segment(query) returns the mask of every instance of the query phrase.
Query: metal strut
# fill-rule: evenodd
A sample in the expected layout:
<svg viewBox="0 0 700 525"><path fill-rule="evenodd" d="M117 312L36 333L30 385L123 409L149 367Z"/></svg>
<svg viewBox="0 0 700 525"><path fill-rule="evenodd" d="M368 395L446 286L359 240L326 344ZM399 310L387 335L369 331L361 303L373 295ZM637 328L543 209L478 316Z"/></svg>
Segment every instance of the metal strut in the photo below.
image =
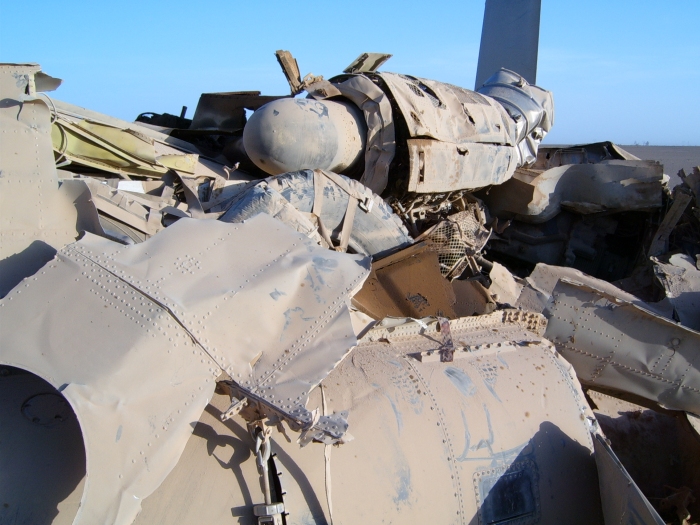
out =
<svg viewBox="0 0 700 525"><path fill-rule="evenodd" d="M265 502L264 504L253 506L254 514L257 518L258 525L284 525L283 514L285 510L284 503L280 502L272 503L272 494L270 485L269 470L269 461L271 454L271 443L269 438L271 430L269 427L264 429L257 426L251 432L255 440L255 451L257 458L257 463L260 474L262 478Z"/></svg>

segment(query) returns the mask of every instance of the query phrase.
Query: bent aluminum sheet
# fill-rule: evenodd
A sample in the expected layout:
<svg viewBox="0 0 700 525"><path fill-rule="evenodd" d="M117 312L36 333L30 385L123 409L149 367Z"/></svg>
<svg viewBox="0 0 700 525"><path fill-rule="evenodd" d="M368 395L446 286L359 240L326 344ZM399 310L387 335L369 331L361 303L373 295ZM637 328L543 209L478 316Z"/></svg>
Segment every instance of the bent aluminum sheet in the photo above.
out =
<svg viewBox="0 0 700 525"><path fill-rule="evenodd" d="M409 154L409 175L408 190L417 193L436 193L453 191L459 189L478 189L486 186L501 184L511 178L517 166L517 158L514 147L500 145L471 143L453 144L430 139L410 139L407 141Z"/></svg>
<svg viewBox="0 0 700 525"><path fill-rule="evenodd" d="M338 447L315 444L302 448L272 429L274 464L279 473L288 525L306 525L310 523L441 523L463 524L492 523L551 523L588 524L602 523L595 463L588 422L593 416L568 365L547 342L523 328L541 329L543 318L537 314L511 311L449 321L455 343L462 341L471 347L450 362L418 360L413 356L436 351L443 336L432 321L390 323L370 331L344 361L311 393L309 404L323 413L348 409L354 440ZM183 525L204 523L257 524L251 508L263 499L246 423L239 415L223 423L218 416L228 407L228 399L215 395L192 435L182 459L158 490L145 501L136 524L176 522Z"/></svg>
<svg viewBox="0 0 700 525"><path fill-rule="evenodd" d="M595 450L595 457L598 469L602 508L606 523L625 524L665 525L665 523L635 483L602 435L598 434L592 434Z"/></svg>
<svg viewBox="0 0 700 525"><path fill-rule="evenodd" d="M700 414L700 333L657 315L612 293L599 290L591 286L562 278L556 285L545 311L548 321L545 335L574 367L582 383L634 394L659 403L666 408Z"/></svg>
<svg viewBox="0 0 700 525"><path fill-rule="evenodd" d="M548 221L560 213L562 208L584 215L603 212L615 212L653 209L661 206L664 180L662 166L656 161L624 160L604 160L594 164L568 164L552 168L542 172L534 171L516 171L514 176L502 185L491 189L484 197L491 213L499 217L514 218L526 222L538 224Z"/></svg>
<svg viewBox="0 0 700 525"><path fill-rule="evenodd" d="M395 128L390 101L384 92L368 78L362 75L355 75L334 85L344 96L350 100L362 110L366 121L368 130L365 155L365 170L359 181L378 194L382 194L388 183L389 168L395 153Z"/></svg>
<svg viewBox="0 0 700 525"><path fill-rule="evenodd" d="M0 69L0 126L3 132L0 145L0 260L0 298L24 277L35 272L55 255L55 250L76 239L78 235L76 228L77 214L71 198L60 191L51 144L51 114L45 101L34 90L34 77L41 68L37 65L23 65L1 64Z"/></svg>
<svg viewBox="0 0 700 525"><path fill-rule="evenodd" d="M467 89L436 81L388 72L383 72L375 74L385 82L405 120L411 138L429 138L453 144L472 143L515 145L515 124L501 105L493 99Z"/></svg>
<svg viewBox="0 0 700 525"><path fill-rule="evenodd" d="M682 324L695 330L700 330L700 271L695 260L687 255L681 254L674 254L669 259L667 264L655 260L654 269L655 277L663 286L668 299L673 306L674 310Z"/></svg>
<svg viewBox="0 0 700 525"><path fill-rule="evenodd" d="M368 273L366 258L324 250L280 222L261 214L242 225L184 219L144 243L126 247L89 234L83 240L67 246L33 278L23 280L0 304L0 362L31 371L57 387L73 406L84 435L87 460L87 482L75 524L130 523L139 511L141 500L154 491L176 463L197 419L211 397L215 379L224 369L251 398L262 400L296 427L312 427L312 417L305 407L308 392L330 372L356 342L346 302ZM321 430L338 417L328 416L315 425Z"/></svg>
<svg viewBox="0 0 700 525"><path fill-rule="evenodd" d="M606 281L592 277L574 268L550 265L542 263L538 263L535 268L526 279L527 286L523 287L515 306L521 309L538 312L544 312L548 303L557 284L562 279L566 279L586 285L613 296L620 300L630 303L659 316L671 319L661 303L647 303Z"/></svg>
<svg viewBox="0 0 700 525"><path fill-rule="evenodd" d="M453 362L425 359L438 354L444 334L436 330L435 322L429 323L427 329L414 322L396 327L372 329L344 362L322 382L323 391L313 399L328 411L349 410L355 441L330 450L325 480L333 486L330 500L334 523L490 523L517 519L522 523L601 523L597 480L587 422L592 416L568 364L554 352L552 346L518 324L503 321L504 311L492 315L449 321L453 341L469 349L455 353ZM305 470L311 477L324 466L321 461ZM540 315L525 316L527 322L539 327ZM290 500L290 509L299 508L302 501ZM304 523L294 513L289 523Z"/></svg>

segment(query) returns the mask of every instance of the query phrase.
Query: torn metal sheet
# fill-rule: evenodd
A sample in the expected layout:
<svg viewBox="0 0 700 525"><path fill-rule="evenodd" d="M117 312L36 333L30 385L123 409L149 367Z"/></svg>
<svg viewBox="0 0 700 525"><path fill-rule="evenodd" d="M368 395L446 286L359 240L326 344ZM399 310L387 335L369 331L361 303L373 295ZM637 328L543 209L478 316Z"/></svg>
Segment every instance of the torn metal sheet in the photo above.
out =
<svg viewBox="0 0 700 525"><path fill-rule="evenodd" d="M580 214L588 214L602 212L644 210L661 207L664 177L661 164L654 161L616 160L604 160L594 164L567 164L541 172L534 170L517 170L513 178L501 185L490 189L483 197L492 214L504 218L513 218L532 223L543 223L554 217L564 208Z"/></svg>
<svg viewBox="0 0 700 525"><path fill-rule="evenodd" d="M452 318L457 317L453 308L456 298L449 281L442 276L437 255L430 247L423 243L419 243L380 260L373 264L371 273L364 286L353 298L353 304L360 310L378 320L388 316L399 317L415 317L440 316Z"/></svg>
<svg viewBox="0 0 700 525"><path fill-rule="evenodd" d="M285 97L275 96L262 96L259 91L241 91L243 92L205 93L201 94L189 129L193 131L204 131L226 133L231 133L242 130L246 122L246 109L255 110L267 103Z"/></svg>
<svg viewBox="0 0 700 525"><path fill-rule="evenodd" d="M526 279L527 285L522 290L515 306L527 310L539 312L544 312L556 286L561 279L566 279L577 282L598 290L657 315L671 320L667 310L664 305L644 302L634 295L625 291L606 281L592 277L576 269L539 263Z"/></svg>
<svg viewBox="0 0 700 525"><path fill-rule="evenodd" d="M127 179L131 177L161 177L171 169L185 175L214 179L218 178L248 181L252 179L232 170L227 170L223 164L200 157L200 152L193 145L158 132L137 123L130 123L55 100L51 98L48 102L53 114L51 135L57 163L68 164L72 163L88 168L109 172Z"/></svg>
<svg viewBox="0 0 700 525"><path fill-rule="evenodd" d="M391 54L375 53L363 53L355 59L348 67L344 69L344 73L350 74L361 73L369 73L374 72L393 56Z"/></svg>
<svg viewBox="0 0 700 525"><path fill-rule="evenodd" d="M163 143L183 152L197 154L203 153L197 147L190 143L179 139L156 130L149 126L139 122L130 122L56 99L52 98L47 101L54 113L62 115L72 121L76 121L85 120L98 122L111 127L130 131L150 138L157 142Z"/></svg>
<svg viewBox="0 0 700 525"><path fill-rule="evenodd" d="M145 237L153 235L165 227L162 223L162 217L160 210L168 206L177 206L177 201L172 198L164 199L160 202L132 195L122 190L112 188L94 179L86 177L82 179L64 180L61 186L85 185L89 192L97 210L141 232Z"/></svg>
<svg viewBox="0 0 700 525"><path fill-rule="evenodd" d="M678 174L685 185L686 186L691 189L695 196L695 206L700 209L700 166L695 166L690 174L686 175L685 171L681 170Z"/></svg>
<svg viewBox="0 0 700 525"><path fill-rule="evenodd" d="M657 260L654 261L654 274L665 290L665 296L673 306L677 319L685 326L700 331L700 271L695 260L688 255L680 254L675 254L668 258L668 264Z"/></svg>
<svg viewBox="0 0 700 525"><path fill-rule="evenodd" d="M318 232L318 225L314 223L309 215L298 210L276 190L265 181L261 181L239 197L228 209L221 219L225 222L233 222L237 223L250 218L260 213L264 213L284 223L325 247L330 247Z"/></svg>
<svg viewBox="0 0 700 525"><path fill-rule="evenodd" d="M341 93L363 111L368 130L367 133L364 171L359 181L376 193L381 194L387 186L389 179L389 168L395 153L395 126L390 101L386 94L374 83L368 78L361 75L354 75L348 79L340 77L334 85Z"/></svg>
<svg viewBox="0 0 700 525"><path fill-rule="evenodd" d="M37 92L42 92L53 91L57 89L62 83L62 79L56 78L51 76L47 74L42 71L40 71L35 74L34 78L35 88Z"/></svg>
<svg viewBox="0 0 700 525"><path fill-rule="evenodd" d="M586 144L567 146L554 146L544 145L539 148L536 162L527 168L535 170L546 170L568 164L589 164L598 163L605 160L642 160L623 149L620 146L609 141L599 142Z"/></svg>
<svg viewBox="0 0 700 525"><path fill-rule="evenodd" d="M630 477L666 523L678 523L675 518L687 519L692 523L691 517L700 516L700 501L685 501L681 494L684 490L691 495L700 493L700 440L690 424L693 416L683 412L662 410L657 407L649 408L615 396L588 389L586 393L608 444ZM623 498L627 492L627 482L616 490L611 488L610 493Z"/></svg>
<svg viewBox="0 0 700 525"><path fill-rule="evenodd" d="M693 194L681 185L673 188L673 202L670 208L666 213L653 238L648 250L648 255L652 257L661 255L669 251L669 241L674 229L683 215L688 205L693 199Z"/></svg>
<svg viewBox="0 0 700 525"><path fill-rule="evenodd" d="M337 413L315 419L305 406L308 392L334 368L356 342L346 303L368 274L366 258L324 250L280 222L262 214L243 224L232 225L214 221L183 220L143 243L127 247L90 235L60 251L58 258L33 278L21 282L0 304L1 363L32 371L60 390L75 410L85 437L88 473L84 496L75 523L130 523L138 512L141 500L155 489L175 465L196 420L212 394L215 379L223 370L234 380L237 393L265 405L269 414L284 418L296 429L305 429L315 438L341 439L348 423ZM90 320L76 330L75 319Z"/></svg>
<svg viewBox="0 0 700 525"><path fill-rule="evenodd" d="M0 227L0 298L23 278L34 273L55 255L55 251L67 243L74 241L78 235L76 227L78 215L72 200L60 191L51 146L51 114L45 99L33 90L35 76L40 69L39 65L16 65L2 64L0 68L0 98L4 101L0 108L0 124L4 133L0 145Z"/></svg>
<svg viewBox="0 0 700 525"><path fill-rule="evenodd" d="M467 143L513 145L515 124L500 104L493 99L469 90L441 82L394 73L383 72L376 74L387 86L404 118L411 138L428 138L458 146Z"/></svg>
<svg viewBox="0 0 700 525"><path fill-rule="evenodd" d="M606 523L620 523L658 525L665 525L665 523L654 509L616 456L602 435L592 435L595 448L595 458L598 469L602 507Z"/></svg>
<svg viewBox="0 0 700 525"><path fill-rule="evenodd" d="M502 67L489 78L477 90L480 94L485 95L499 102L503 107L512 120L514 129L510 129L512 143L516 145L517 157L516 162L518 166L525 166L533 164L537 158L539 145L544 137L550 130L554 123L554 105L552 93L530 83L518 73Z"/></svg>
<svg viewBox="0 0 700 525"><path fill-rule="evenodd" d="M408 140L410 172L408 186L409 191L419 193L435 193L465 189L476 190L492 184L501 184L511 177L515 170L517 161L512 147L508 146L475 143L457 144L441 142L436 140L415 138Z"/></svg>
<svg viewBox="0 0 700 525"><path fill-rule="evenodd" d="M523 288L523 284L519 283L507 269L501 264L494 262L489 273L491 284L488 289L490 294L492 294L494 301L503 304L515 305L520 297Z"/></svg>
<svg viewBox="0 0 700 525"><path fill-rule="evenodd" d="M457 317L463 317L488 314L496 310L497 305L491 293L480 282L472 280L457 280L452 281L452 285L456 298L454 309Z"/></svg>
<svg viewBox="0 0 700 525"><path fill-rule="evenodd" d="M700 333L675 323L620 297L620 293L611 293L567 279L561 279L554 288L545 312L548 322L545 336L555 344L564 357L572 363L582 383L634 394L655 402L666 408L700 414Z"/></svg>
<svg viewBox="0 0 700 525"><path fill-rule="evenodd" d="M347 177L323 170L302 170L268 178L258 187L250 189L233 200L220 220L228 222L239 222L260 213L277 214L287 206L281 200L286 200L294 208L285 211L285 216L291 220L300 231L306 231L310 219L316 223L320 234L328 244L342 251L349 248L355 252L380 258L412 243L412 239L400 219L383 199L361 184Z"/></svg>
<svg viewBox="0 0 700 525"><path fill-rule="evenodd" d="M309 404L323 414L348 410L354 440L339 447L311 446L300 448L277 430L272 430L275 473L283 494L287 524L329 523L422 522L470 524L519 517L534 523L602 523L595 463L588 423L593 417L569 368L548 343L523 327L540 328L541 316L510 311L509 315L522 316L522 324L504 322L504 314L449 321L455 346L461 341L474 343L469 352L459 351L455 362L417 361L414 356L438 349L444 337L431 320L426 329L416 322L371 330L349 356L311 394ZM216 395L199 420L180 462L156 492L143 502L143 512L134 522L139 525L163 519L188 525L205 522L253 524L252 506L259 502L262 493L245 422L239 415L224 423L219 420L228 400ZM533 401L523 408L523 398ZM212 502L199 506L191 501Z"/></svg>

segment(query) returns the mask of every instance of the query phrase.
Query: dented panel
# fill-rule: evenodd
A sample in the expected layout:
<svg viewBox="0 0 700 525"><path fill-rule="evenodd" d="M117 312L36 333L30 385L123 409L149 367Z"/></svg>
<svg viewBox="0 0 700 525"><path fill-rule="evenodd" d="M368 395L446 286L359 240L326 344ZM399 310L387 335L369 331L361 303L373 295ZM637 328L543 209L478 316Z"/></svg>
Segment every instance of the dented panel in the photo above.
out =
<svg viewBox="0 0 700 525"><path fill-rule="evenodd" d="M567 279L561 279L554 289L546 311L549 322L545 335L573 365L580 380L585 384L631 393L656 402L665 408L700 413L700 333L666 319L616 296Z"/></svg>
<svg viewBox="0 0 700 525"><path fill-rule="evenodd" d="M76 229L77 213L71 201L58 191L59 184L51 147L51 113L44 98L34 91L34 76L41 68L37 65L5 65L0 65L0 97L3 101L0 110L0 121L4 135L0 143L0 158L2 175L0 179L0 252L0 297L4 296L22 278L35 272L54 256L56 250L77 238L78 233Z"/></svg>
<svg viewBox="0 0 700 525"><path fill-rule="evenodd" d="M664 525L665 523L654 509L616 456L603 436L594 434L595 457L598 468L601 498L606 523L642 523L650 525Z"/></svg>
<svg viewBox="0 0 700 525"><path fill-rule="evenodd" d="M562 359L553 354L550 345L533 335L506 331L507 324L494 318L482 324L479 317L449 322L453 340L477 343L452 362L417 360L415 356L439 351L443 338L433 321L425 328L418 323L408 323L403 331L380 328L370 331L350 356L322 384L328 410L350 410L354 441L330 452L333 519L352 523L390 521L457 523L484 523L519 518L524 523L602 523L597 494L597 480L587 424L590 414L581 392ZM523 347L518 341L531 340ZM524 407L523 399L533 400Z"/></svg>
<svg viewBox="0 0 700 525"><path fill-rule="evenodd" d="M456 144L427 139L409 139L408 143L410 170L408 186L409 191L420 193L432 193L453 191L457 189L466 189L475 190L493 184L501 184L512 176L516 167L513 147L474 143Z"/></svg>
<svg viewBox="0 0 700 525"><path fill-rule="evenodd" d="M314 417L305 407L308 391L321 381L356 343L346 302L368 273L363 257L326 251L269 216L260 215L244 224L232 225L219 222L184 220L142 244L127 247L90 235L66 248L34 278L26 279L0 303L2 363L33 371L59 389L72 405L81 424L86 447L88 473L82 503L75 523L130 523L138 513L141 500L155 490L176 463L195 422L211 397L215 379L224 371L234 379L238 392L266 405L270 413L286 418L292 427L312 431L312 436L340 438L348 425L341 416ZM46 305L38 315L36 304Z"/></svg>
<svg viewBox="0 0 700 525"><path fill-rule="evenodd" d="M492 213L500 217L511 218L538 224L552 219L564 208L584 215L602 212L616 212L657 208L662 205L663 169L659 162L632 160L605 160L595 164L567 164L544 171L517 171L511 180L500 186L492 189L484 198Z"/></svg>
<svg viewBox="0 0 700 525"><path fill-rule="evenodd" d="M412 138L426 137L454 144L469 142L509 145L514 145L514 124L500 104L495 101L477 93L463 88L431 80L393 73L381 73L377 74L386 84L400 109Z"/></svg>

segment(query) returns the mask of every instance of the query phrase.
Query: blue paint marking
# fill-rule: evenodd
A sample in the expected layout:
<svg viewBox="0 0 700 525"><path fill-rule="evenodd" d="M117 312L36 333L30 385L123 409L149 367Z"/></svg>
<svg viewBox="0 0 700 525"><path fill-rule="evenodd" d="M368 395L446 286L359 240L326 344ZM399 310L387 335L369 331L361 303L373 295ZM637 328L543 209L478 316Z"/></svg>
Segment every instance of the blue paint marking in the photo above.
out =
<svg viewBox="0 0 700 525"><path fill-rule="evenodd" d="M492 445L494 440L494 436L490 418L490 414L488 409L486 405L482 405L486 416L487 421L488 433L488 440L481 439L474 447L471 447L471 450L475 451L483 448L487 448L490 456L494 456L493 455Z"/></svg>
<svg viewBox="0 0 700 525"><path fill-rule="evenodd" d="M323 272L327 273L332 272L339 266L337 260L324 258L319 256L312 258L312 260L317 270Z"/></svg>
<svg viewBox="0 0 700 525"><path fill-rule="evenodd" d="M461 455L457 458L457 461L464 461L468 459L467 457L469 453L471 438L468 428L467 420L464 411L461 411L461 414L465 431L465 446L463 451Z"/></svg>
<svg viewBox="0 0 700 525"><path fill-rule="evenodd" d="M444 373L450 380L455 387L466 397L472 397L477 391L476 387L467 374L463 370L451 366L444 369Z"/></svg>
<svg viewBox="0 0 700 525"><path fill-rule="evenodd" d="M495 399L501 403L503 403L502 402L497 394L494 389L491 383L485 379L484 378L484 383L490 392L494 397Z"/></svg>
<svg viewBox="0 0 700 525"><path fill-rule="evenodd" d="M494 366L485 371L475 364L471 362L471 366L475 368L479 374L482 379L484 384L496 400L502 403L494 388L497 380L497 367ZM493 376L489 377L488 372L492 370L494 372Z"/></svg>
<svg viewBox="0 0 700 525"><path fill-rule="evenodd" d="M116 439L115 442L119 442L119 441L121 437L123 428L121 424L118 428L116 435Z"/></svg>
<svg viewBox="0 0 700 525"><path fill-rule="evenodd" d="M393 499L396 505L409 500L411 489L411 475L409 466L405 463L403 463L398 466L396 474L397 474L397 482L395 487L396 495Z"/></svg>
<svg viewBox="0 0 700 525"><path fill-rule="evenodd" d="M282 292L276 289L274 291L269 294L273 300L277 301L279 298L279 297L287 295L285 292Z"/></svg>
<svg viewBox="0 0 700 525"><path fill-rule="evenodd" d="M384 392L382 392L387 399L389 401L394 412L397 424L397 429L399 436L403 425L402 420L402 416L394 402L388 394Z"/></svg>
<svg viewBox="0 0 700 525"><path fill-rule="evenodd" d="M293 320L292 318L292 314L297 313L299 314L299 318L303 321L309 321L313 320L313 317L304 317L304 310L300 307L297 307L288 309L284 313L285 321L280 338L280 342L283 338L285 332Z"/></svg>

